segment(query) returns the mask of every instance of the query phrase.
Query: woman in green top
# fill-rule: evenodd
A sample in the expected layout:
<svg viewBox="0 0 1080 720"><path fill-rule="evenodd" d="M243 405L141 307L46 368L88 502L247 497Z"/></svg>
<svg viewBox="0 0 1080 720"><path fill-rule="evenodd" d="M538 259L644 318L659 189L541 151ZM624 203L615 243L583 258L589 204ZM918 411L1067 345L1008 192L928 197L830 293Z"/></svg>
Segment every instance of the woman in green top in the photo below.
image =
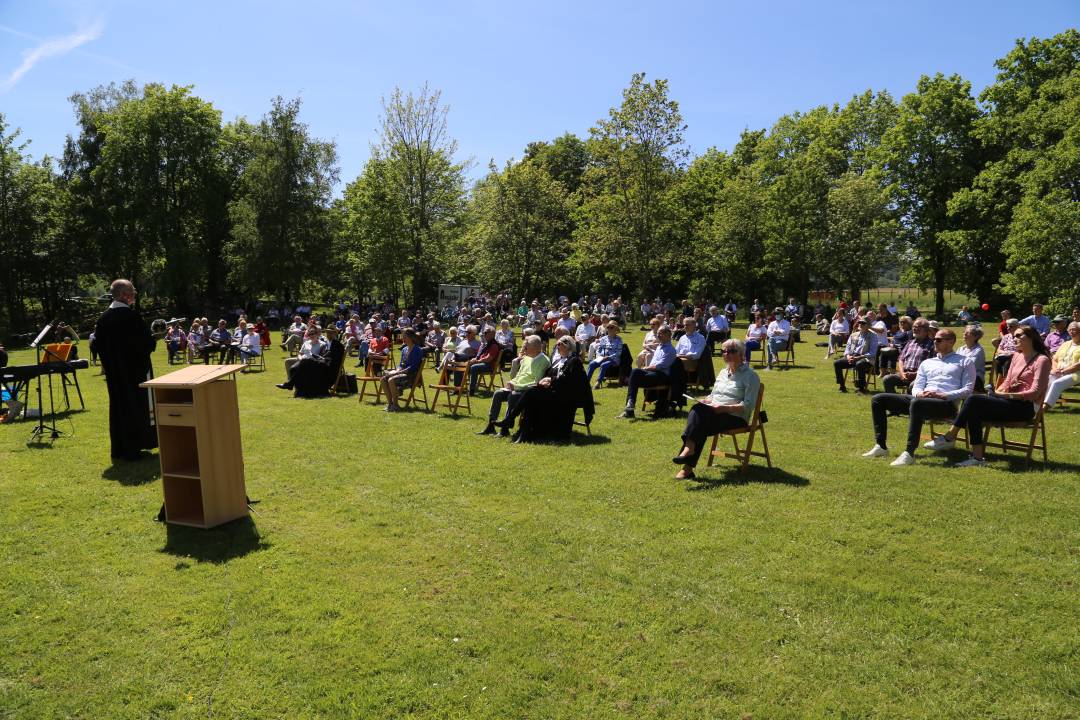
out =
<svg viewBox="0 0 1080 720"><path fill-rule="evenodd" d="M707 438L720 432L747 426L750 421L755 408L760 387L759 376L744 361L745 346L742 340L730 339L721 344L726 367L718 373L713 389L707 397L693 405L688 415L686 427L682 435L682 450L672 461L684 467L675 475L676 479L691 479L695 477L693 470L698 461Z"/></svg>

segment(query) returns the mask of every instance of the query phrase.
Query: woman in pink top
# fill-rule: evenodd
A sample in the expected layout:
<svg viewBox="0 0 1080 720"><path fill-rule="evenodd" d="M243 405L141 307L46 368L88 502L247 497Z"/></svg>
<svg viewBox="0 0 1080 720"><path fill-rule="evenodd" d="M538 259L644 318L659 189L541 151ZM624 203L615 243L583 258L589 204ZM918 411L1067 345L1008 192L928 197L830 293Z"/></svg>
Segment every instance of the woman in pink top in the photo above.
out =
<svg viewBox="0 0 1080 720"><path fill-rule="evenodd" d="M982 443L984 422L1027 422L1033 419L1046 394L1051 366L1050 357L1043 341L1036 330L1029 326L1021 325L1015 329L1016 351L1007 374L998 384L994 395L972 395L965 401L948 432L926 445L936 450L951 448L960 428L966 427L972 450L971 457L957 464L957 468L984 465L985 447Z"/></svg>

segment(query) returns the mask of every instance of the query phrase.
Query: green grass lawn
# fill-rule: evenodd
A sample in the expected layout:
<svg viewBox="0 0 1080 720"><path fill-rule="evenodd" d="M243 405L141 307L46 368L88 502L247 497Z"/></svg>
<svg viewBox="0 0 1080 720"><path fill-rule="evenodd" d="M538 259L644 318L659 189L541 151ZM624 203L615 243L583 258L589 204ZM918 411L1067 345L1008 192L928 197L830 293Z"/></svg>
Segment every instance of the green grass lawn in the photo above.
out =
<svg viewBox="0 0 1080 720"><path fill-rule="evenodd" d="M267 373L238 376L248 495L257 502L251 519L204 532L153 522L162 498L156 460L110 467L105 386L96 369L80 374L88 408L61 421L68 435L44 449L28 449L29 421L0 428L0 718L520 718L697 717L1076 718L1080 711L1080 411L1055 410L1048 419L1051 464L1030 470L997 454L986 469L950 469L961 456L919 456L918 466L900 469L858 457L873 444L867 398L837 393L822 350L804 342L794 371L763 373L774 470L700 469L701 483L673 480L683 419L616 421L624 390L600 390L592 435L571 446L523 446L477 435L489 402L476 401L472 419L417 412L390 416L352 397L296 401L272 385L282 379L280 350L271 350ZM893 420L890 437L899 449L907 420ZM168 372L161 349L155 374Z"/></svg>

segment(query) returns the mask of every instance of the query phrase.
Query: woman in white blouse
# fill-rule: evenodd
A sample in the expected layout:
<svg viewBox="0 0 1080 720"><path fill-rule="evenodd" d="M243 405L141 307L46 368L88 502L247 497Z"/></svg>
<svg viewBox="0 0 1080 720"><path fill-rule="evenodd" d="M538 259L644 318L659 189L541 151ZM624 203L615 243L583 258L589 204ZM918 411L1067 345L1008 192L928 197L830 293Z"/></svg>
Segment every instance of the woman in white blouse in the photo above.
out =
<svg viewBox="0 0 1080 720"><path fill-rule="evenodd" d="M837 347L843 348L846 344L847 340L850 335L850 324L845 313L841 310L837 310L829 327L829 335L830 337L828 351L824 359L828 359L835 352Z"/></svg>

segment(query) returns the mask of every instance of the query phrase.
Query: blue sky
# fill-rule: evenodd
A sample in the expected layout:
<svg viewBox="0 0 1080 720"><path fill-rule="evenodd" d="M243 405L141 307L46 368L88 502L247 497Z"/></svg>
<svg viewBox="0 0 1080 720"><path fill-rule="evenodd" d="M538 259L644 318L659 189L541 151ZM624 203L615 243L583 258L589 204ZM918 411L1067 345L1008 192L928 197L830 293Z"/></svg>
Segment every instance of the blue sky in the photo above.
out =
<svg viewBox="0 0 1080 720"><path fill-rule="evenodd" d="M472 158L476 177L493 157L498 164L521 155L526 143L571 131L582 135L616 103L634 71L667 79L689 127L685 137L692 151L732 147L743 129L767 127L782 114L841 101L867 89L886 89L898 98L912 90L921 73L961 73L978 90L994 79L993 61L1007 53L1017 37L1048 37L1080 22L1080 0L885 2L776 1L740 2L492 2L473 0L434 2L252 1L0 0L0 112L31 141L31 155L59 154L65 134L75 131L68 95L123 78L195 86L195 93L220 109L225 119L262 116L274 95L303 98L302 116L316 136L337 141L343 182L358 176L376 138L381 98L398 86L409 91L427 82L442 91L461 159Z"/></svg>

